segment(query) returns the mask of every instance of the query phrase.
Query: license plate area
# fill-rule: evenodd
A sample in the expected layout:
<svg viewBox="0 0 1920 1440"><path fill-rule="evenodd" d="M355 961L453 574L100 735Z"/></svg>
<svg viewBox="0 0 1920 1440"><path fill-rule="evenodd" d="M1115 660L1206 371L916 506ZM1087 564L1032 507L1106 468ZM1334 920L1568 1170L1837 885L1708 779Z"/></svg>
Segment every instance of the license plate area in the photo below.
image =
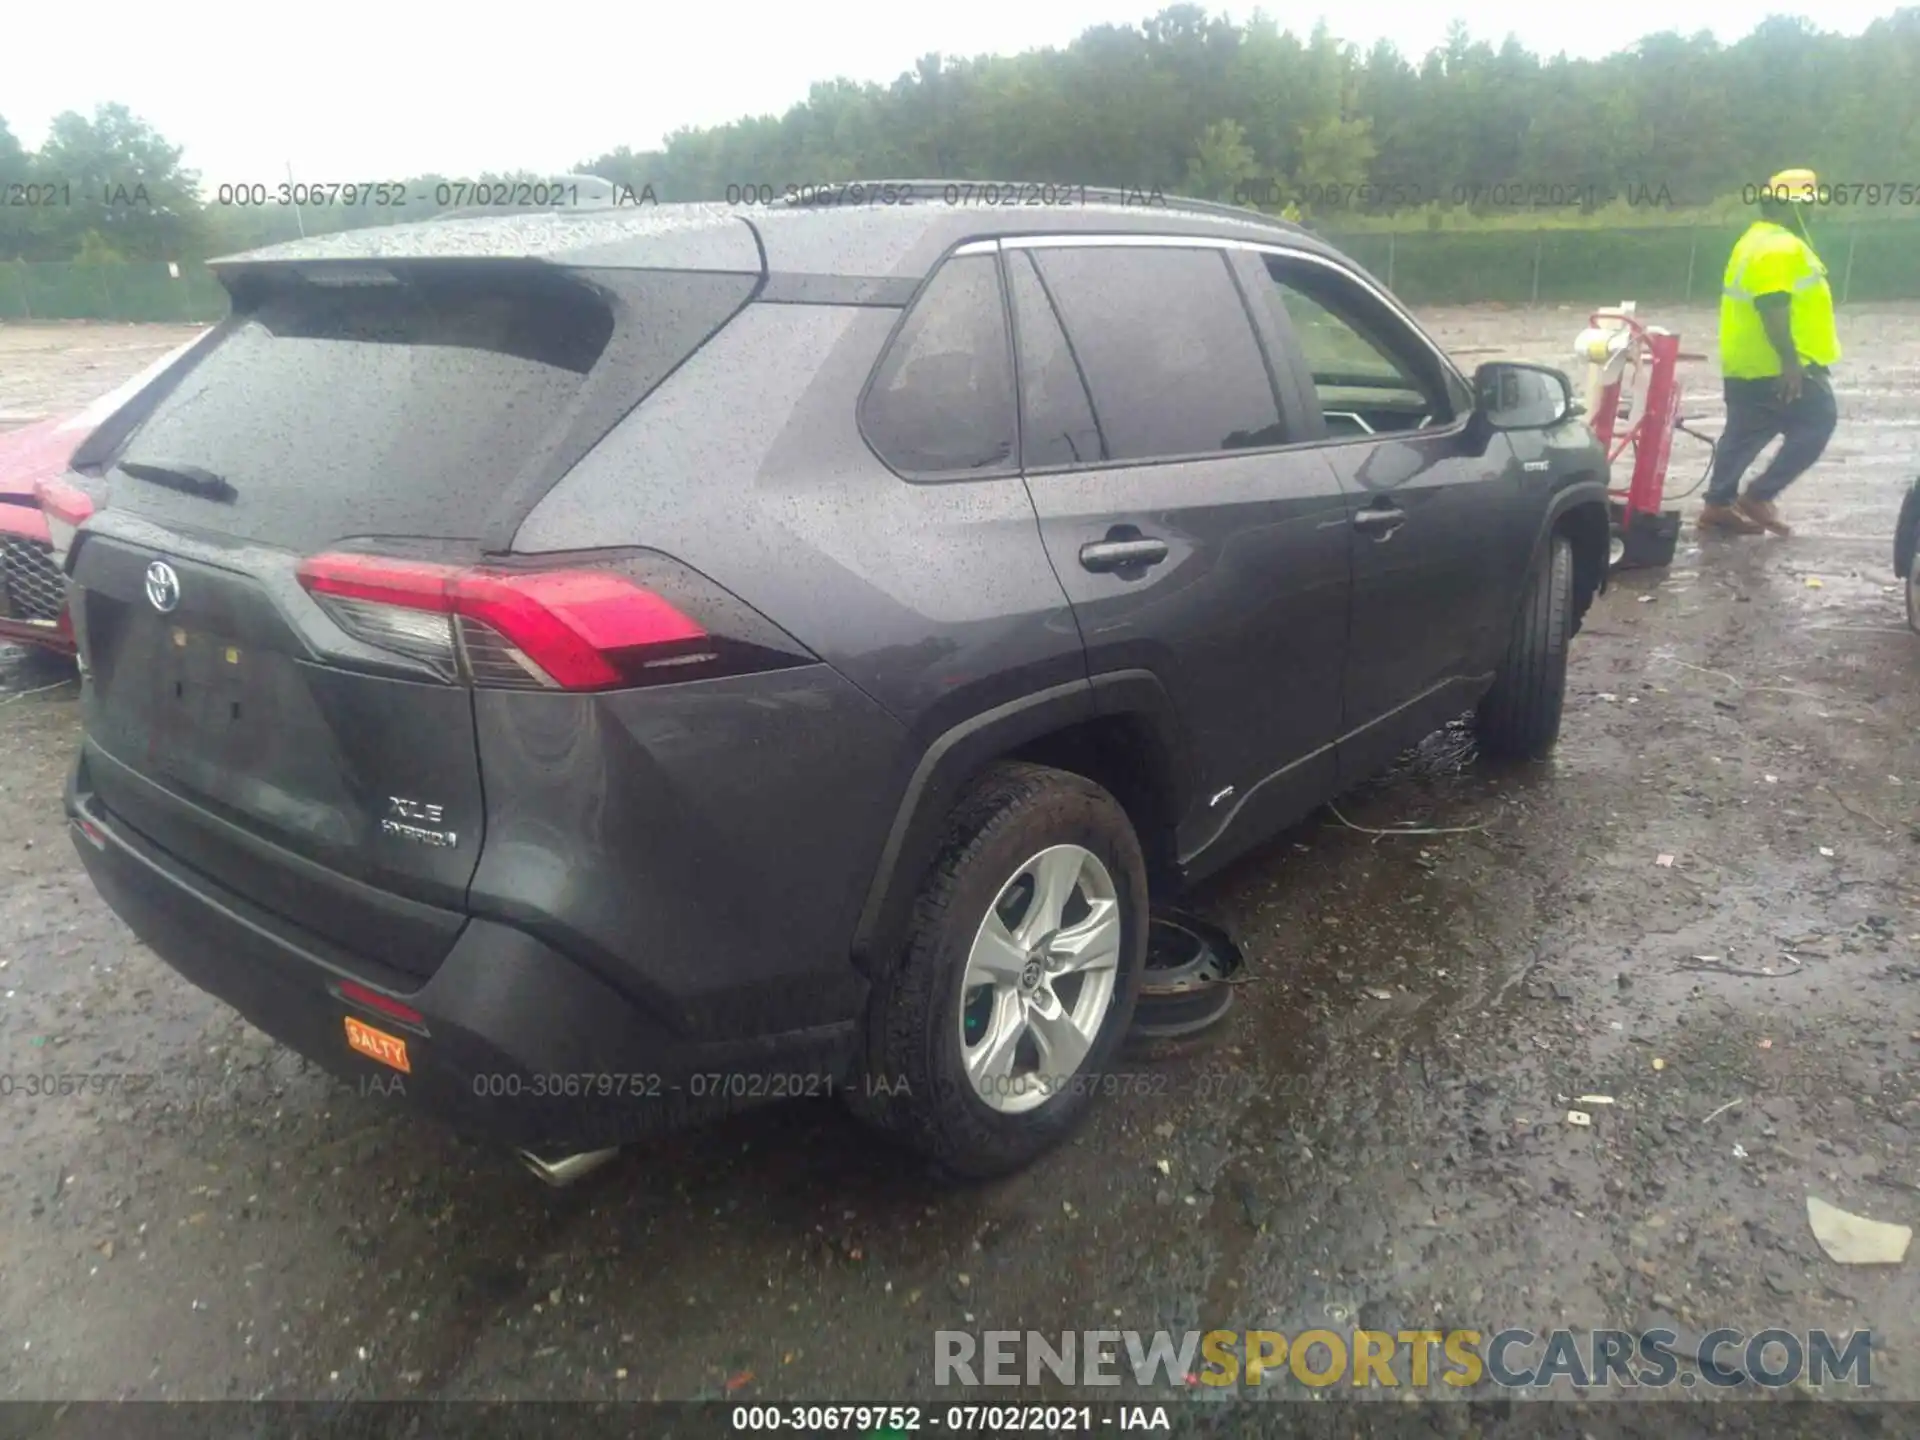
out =
<svg viewBox="0 0 1920 1440"><path fill-rule="evenodd" d="M258 758L259 738L275 724L274 688L264 669L270 658L224 636L191 627L162 623L151 641L153 689L148 713L158 747L174 754L216 754L238 769Z"/></svg>

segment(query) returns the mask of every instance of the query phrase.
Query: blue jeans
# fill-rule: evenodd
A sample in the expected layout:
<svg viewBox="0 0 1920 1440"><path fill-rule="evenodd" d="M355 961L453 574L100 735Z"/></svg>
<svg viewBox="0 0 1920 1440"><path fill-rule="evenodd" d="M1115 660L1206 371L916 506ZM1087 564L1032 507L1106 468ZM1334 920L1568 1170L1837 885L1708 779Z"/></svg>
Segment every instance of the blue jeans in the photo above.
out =
<svg viewBox="0 0 1920 1440"><path fill-rule="evenodd" d="M1757 501L1771 501L1820 458L1837 424L1837 410L1828 373L1821 367L1808 367L1800 399L1785 407L1777 400L1775 379L1728 379L1723 382L1727 412L1726 427L1717 442L1705 498L1707 504L1730 505L1738 494L1740 478L1772 439L1783 436L1781 447L1767 468L1747 488L1747 495Z"/></svg>

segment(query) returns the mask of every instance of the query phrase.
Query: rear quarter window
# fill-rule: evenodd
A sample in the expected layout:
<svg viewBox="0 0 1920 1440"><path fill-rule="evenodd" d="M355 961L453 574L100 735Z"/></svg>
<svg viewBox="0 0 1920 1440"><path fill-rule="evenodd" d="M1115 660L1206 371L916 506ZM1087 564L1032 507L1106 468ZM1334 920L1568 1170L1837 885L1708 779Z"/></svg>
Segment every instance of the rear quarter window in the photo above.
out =
<svg viewBox="0 0 1920 1440"><path fill-rule="evenodd" d="M916 299L877 367L861 405L860 428L878 455L897 473L915 479L986 478L1015 472L1015 403L1009 339L996 257L980 255L957 257L946 262Z"/></svg>

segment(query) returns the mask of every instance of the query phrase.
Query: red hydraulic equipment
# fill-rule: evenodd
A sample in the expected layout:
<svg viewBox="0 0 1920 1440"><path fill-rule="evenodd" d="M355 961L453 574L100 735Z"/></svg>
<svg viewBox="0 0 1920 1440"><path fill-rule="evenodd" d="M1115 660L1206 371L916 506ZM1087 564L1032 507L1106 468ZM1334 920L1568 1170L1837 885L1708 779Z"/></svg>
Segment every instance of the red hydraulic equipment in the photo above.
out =
<svg viewBox="0 0 1920 1440"><path fill-rule="evenodd" d="M1662 508L1673 430L1684 427L1679 412L1681 390L1676 369L1680 360L1706 358L1681 352L1678 334L1637 321L1632 301L1591 314L1588 329L1576 340L1576 354L1587 362L1586 410L1590 425L1605 450L1610 468L1629 448L1634 456L1628 485L1610 489L1613 530L1613 563L1623 568L1661 568L1671 563L1679 530L1679 511Z"/></svg>

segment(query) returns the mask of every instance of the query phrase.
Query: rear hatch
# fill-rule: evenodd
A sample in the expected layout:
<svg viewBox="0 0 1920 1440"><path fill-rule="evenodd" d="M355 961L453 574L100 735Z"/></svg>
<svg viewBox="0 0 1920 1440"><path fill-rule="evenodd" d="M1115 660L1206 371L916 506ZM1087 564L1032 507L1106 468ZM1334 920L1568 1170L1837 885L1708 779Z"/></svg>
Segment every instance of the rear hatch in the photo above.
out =
<svg viewBox="0 0 1920 1440"><path fill-rule="evenodd" d="M117 448L81 479L96 508L72 543L73 613L88 671L81 790L117 821L180 864L349 953L413 975L429 975L458 937L486 823L472 707L473 682L586 689L619 679L592 651L616 576L489 570L487 547L668 370L725 322L751 290L754 276L578 271L534 262L461 260L325 266L263 265L226 277L235 303L222 335Z"/></svg>

